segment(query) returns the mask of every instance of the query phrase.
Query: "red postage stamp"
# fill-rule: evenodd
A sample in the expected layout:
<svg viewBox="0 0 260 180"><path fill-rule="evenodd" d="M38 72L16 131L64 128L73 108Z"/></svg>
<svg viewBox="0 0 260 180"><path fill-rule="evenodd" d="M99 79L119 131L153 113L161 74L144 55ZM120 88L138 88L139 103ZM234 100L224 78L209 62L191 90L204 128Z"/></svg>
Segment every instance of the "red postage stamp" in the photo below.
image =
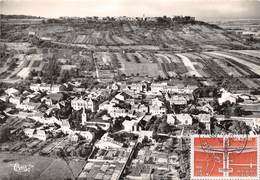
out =
<svg viewBox="0 0 260 180"><path fill-rule="evenodd" d="M259 180L260 176L259 159L260 159L259 152L259 136L246 135L218 136L214 137L206 135L200 136L196 135L191 137L191 179L195 180L201 180L212 179L230 180L234 179L238 180L242 179Z"/></svg>

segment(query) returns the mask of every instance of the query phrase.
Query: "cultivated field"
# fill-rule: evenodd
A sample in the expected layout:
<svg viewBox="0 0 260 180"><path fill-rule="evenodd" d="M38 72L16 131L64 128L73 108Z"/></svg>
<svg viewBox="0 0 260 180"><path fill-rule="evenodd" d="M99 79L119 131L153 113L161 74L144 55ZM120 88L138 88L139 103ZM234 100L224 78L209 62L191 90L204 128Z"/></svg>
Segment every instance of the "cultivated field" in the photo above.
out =
<svg viewBox="0 0 260 180"><path fill-rule="evenodd" d="M100 69L119 69L123 74L130 75L137 75L155 77L159 76L166 78L179 76L202 77L210 78L213 77L227 77L231 76L236 77L259 77L259 73L260 63L259 58L255 56L241 55L237 52L231 51L196 52L185 53L157 52L142 51L141 52L137 51L133 53L127 52L101 52L95 53L95 56ZM254 51L255 54L259 51Z"/></svg>
<svg viewBox="0 0 260 180"><path fill-rule="evenodd" d="M231 77L240 78L247 78L245 85L249 87L257 87L260 82L253 80L260 77L260 50L250 50L257 47L253 42L247 42L241 39L241 37L216 26L202 22L184 23L177 23L170 25L133 21L134 22L122 21L87 21L82 22L78 21L55 22L49 23L46 21L41 23L37 24L29 24L23 25L14 23L9 24L4 21L1 37L4 40L7 47L8 55L5 54L0 66L0 79L7 81L24 79L28 77L31 71L41 72L46 70L51 59L57 62L58 66L67 67L76 67L78 75L83 76L85 75L90 76L94 74L100 78L111 79L118 75L150 77L156 78L160 76L163 78L186 77L209 78L227 78ZM34 38L28 36L29 31L35 33ZM250 81L249 78L255 78Z"/></svg>

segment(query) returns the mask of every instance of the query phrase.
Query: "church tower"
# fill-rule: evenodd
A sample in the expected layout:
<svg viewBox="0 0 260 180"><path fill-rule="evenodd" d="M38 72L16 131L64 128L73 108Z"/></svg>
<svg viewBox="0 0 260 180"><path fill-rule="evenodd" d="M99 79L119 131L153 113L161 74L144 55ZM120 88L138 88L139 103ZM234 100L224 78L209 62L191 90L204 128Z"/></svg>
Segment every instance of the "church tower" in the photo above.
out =
<svg viewBox="0 0 260 180"><path fill-rule="evenodd" d="M83 107L83 111L81 117L82 119L81 124L84 125L85 125L85 124L87 120L86 114L85 111L85 107Z"/></svg>

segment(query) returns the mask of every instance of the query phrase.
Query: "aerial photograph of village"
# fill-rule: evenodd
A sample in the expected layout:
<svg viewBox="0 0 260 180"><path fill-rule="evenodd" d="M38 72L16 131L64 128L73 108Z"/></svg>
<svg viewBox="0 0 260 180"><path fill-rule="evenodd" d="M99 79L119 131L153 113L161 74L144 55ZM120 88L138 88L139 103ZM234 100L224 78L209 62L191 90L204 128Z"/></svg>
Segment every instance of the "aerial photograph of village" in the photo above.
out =
<svg viewBox="0 0 260 180"><path fill-rule="evenodd" d="M146 180L260 180L260 12L260 1L254 0L105 0L0 0L0 180Z"/></svg>

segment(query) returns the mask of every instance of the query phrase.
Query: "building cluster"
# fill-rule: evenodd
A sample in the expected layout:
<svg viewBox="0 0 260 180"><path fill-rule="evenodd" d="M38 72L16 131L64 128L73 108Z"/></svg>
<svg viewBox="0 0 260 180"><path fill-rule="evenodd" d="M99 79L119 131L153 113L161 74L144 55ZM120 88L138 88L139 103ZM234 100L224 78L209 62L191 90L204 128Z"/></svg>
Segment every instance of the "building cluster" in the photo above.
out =
<svg viewBox="0 0 260 180"><path fill-rule="evenodd" d="M10 151L48 156L63 156L75 158L86 158L86 163L83 169L79 174L78 179L118 179L122 177L129 179L175 179L184 173L185 165L182 160L189 156L179 152L186 152L191 134L202 134L223 133L227 131L234 133L240 133L247 129L250 134L258 134L260 126L260 118L254 114L247 116L238 116L236 110L239 106L245 113L249 103L250 107L257 106L260 97L245 94L232 93L220 88L217 96L207 95L202 96L198 95L200 87L194 84L189 84L169 82L152 82L144 81L137 83L130 83L116 82L104 88L87 89L80 87L80 83L68 83L73 87L73 91L68 90L68 84L59 85L43 84L33 84L21 90L14 88L6 88L0 97L0 101L8 106L1 113L1 124L9 126L11 130L9 139L13 142L6 141L0 145L0 151ZM227 121L233 125L228 129L222 128ZM248 111L256 113L260 111L256 108Z"/></svg>
<svg viewBox="0 0 260 180"><path fill-rule="evenodd" d="M96 16L90 17L86 17L82 18L76 17L75 18L71 17L61 17L60 19L61 21L68 20L76 21L76 22L80 23L96 21L102 21L100 22L109 21L128 21L132 22L143 21L152 22L156 22L159 20L157 19L162 17L147 17L144 14L143 17L129 17L125 16L111 17L94 17ZM190 22L195 21L195 17L189 16L181 16L175 15L177 16L168 17L164 16L161 18L169 19L174 22Z"/></svg>
<svg viewBox="0 0 260 180"><path fill-rule="evenodd" d="M151 146L146 146L139 151L137 157L133 160L131 165L129 169L130 173L126 176L126 179L133 179L131 180L140 179L177 179L178 177L178 172L176 168L179 164L177 160L178 159L178 155L177 154L173 152L169 152L166 148L167 147L166 142L164 143L157 143Z"/></svg>

